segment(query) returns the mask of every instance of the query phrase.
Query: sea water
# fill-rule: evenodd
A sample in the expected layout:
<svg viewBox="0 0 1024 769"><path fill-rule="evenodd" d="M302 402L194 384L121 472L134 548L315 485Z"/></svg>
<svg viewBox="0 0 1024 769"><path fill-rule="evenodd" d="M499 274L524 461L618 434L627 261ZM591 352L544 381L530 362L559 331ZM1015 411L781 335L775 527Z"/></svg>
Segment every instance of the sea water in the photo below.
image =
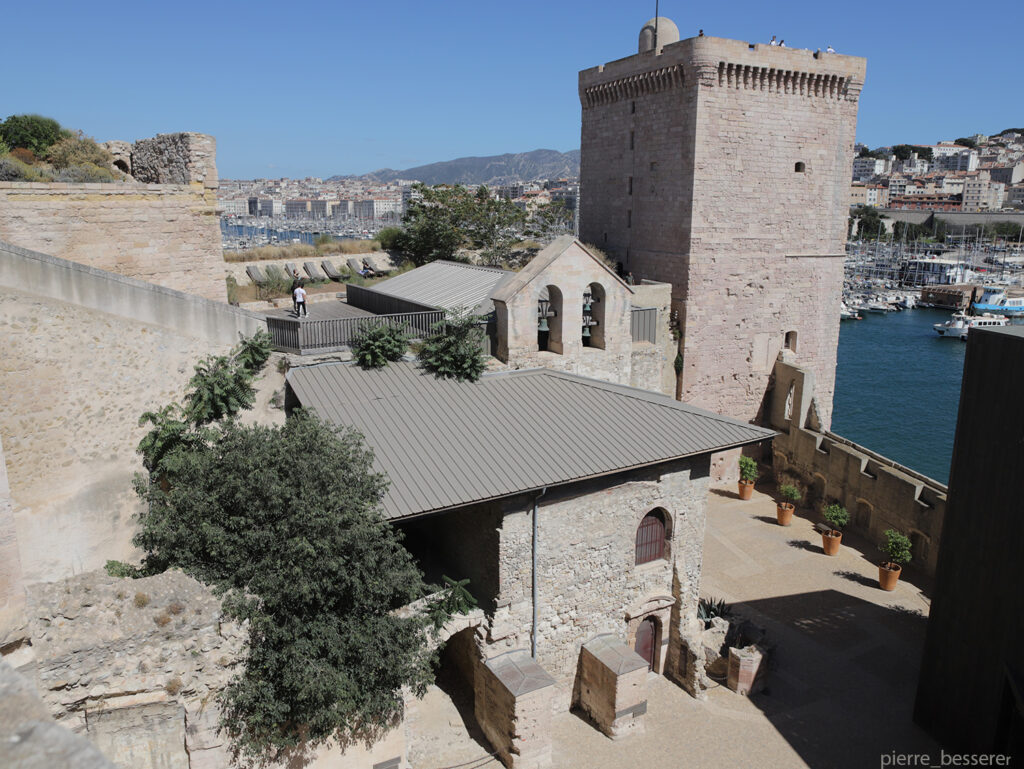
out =
<svg viewBox="0 0 1024 769"><path fill-rule="evenodd" d="M862 321L842 321L840 331L832 425L833 432L945 484L948 480L958 409L966 344L957 338L939 337L932 325L949 320L951 312L945 310L915 309L881 314L864 312Z"/></svg>

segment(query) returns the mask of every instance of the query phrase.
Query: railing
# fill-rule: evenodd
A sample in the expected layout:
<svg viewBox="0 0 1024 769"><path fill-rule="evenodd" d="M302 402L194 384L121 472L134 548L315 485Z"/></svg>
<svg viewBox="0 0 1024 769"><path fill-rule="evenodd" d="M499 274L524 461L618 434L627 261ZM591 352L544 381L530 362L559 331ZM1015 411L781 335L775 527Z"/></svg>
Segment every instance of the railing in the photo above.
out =
<svg viewBox="0 0 1024 769"><path fill-rule="evenodd" d="M444 311L427 311L352 318L342 318L300 321L296 319L268 317L267 324L274 348L279 351L297 354L337 351L350 345L352 341L363 329L386 325L396 326L417 338L425 336L434 324L444 320Z"/></svg>

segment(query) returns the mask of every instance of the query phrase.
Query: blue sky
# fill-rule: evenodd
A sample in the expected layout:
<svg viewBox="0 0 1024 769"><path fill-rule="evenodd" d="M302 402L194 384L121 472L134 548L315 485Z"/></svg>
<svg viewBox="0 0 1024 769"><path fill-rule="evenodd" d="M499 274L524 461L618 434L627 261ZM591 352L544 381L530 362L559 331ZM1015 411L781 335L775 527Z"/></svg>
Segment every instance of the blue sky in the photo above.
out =
<svg viewBox="0 0 1024 769"><path fill-rule="evenodd" d="M10 3L3 11L4 73L0 80L0 117L28 112L43 113L99 139L135 140L161 133L191 130L216 135L220 176L241 178L362 173L382 167L401 168L464 156L579 147L580 109L576 89L577 71L635 53L638 30L654 13L654 0L526 0L516 3L456 0L394 0L390 2L244 2L178 0L173 2ZM675 20L683 37L704 33L755 42L777 35L796 48L833 48L869 59L867 80L860 104L858 139L868 144L927 143L1024 124L1019 36L1024 20L1024 2L996 0L977 6L945 0L836 3L826 0L771 3L742 0L712 4L661 0L660 14Z"/></svg>

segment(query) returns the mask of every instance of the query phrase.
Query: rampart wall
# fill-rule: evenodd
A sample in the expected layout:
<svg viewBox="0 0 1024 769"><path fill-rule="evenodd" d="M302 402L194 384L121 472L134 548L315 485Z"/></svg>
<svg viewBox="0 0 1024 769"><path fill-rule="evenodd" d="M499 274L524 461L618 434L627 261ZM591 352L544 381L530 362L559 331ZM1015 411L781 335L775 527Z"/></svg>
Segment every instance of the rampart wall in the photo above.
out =
<svg viewBox="0 0 1024 769"><path fill-rule="evenodd" d="M880 544L884 539L884 531L891 528L901 531L912 539L913 564L929 575L934 575L946 508L946 486L830 432L821 430L817 420L812 376L808 370L779 360L775 366L775 379L770 412L771 426L781 432L773 441L773 465L776 478L794 481L805 490L805 501L820 510L822 505L835 501L845 506L851 516L849 528Z"/></svg>
<svg viewBox="0 0 1024 769"><path fill-rule="evenodd" d="M211 299L225 300L226 292L216 196L218 184L213 137L196 134L170 134L134 143L131 156L135 182L98 184L0 182L0 240L115 273Z"/></svg>
<svg viewBox="0 0 1024 769"><path fill-rule="evenodd" d="M0 411L0 431L11 502L6 506L0 483L0 646L18 636L18 623L13 619L23 598L22 584L56 579L103 566L106 560L131 558L132 517L140 507L131 485L133 474L143 468L135 449L146 429L137 425L140 415L181 397L196 361L204 355L226 353L241 333L250 334L264 325L257 316L230 306L53 257L0 243L0 337L3 341L0 369L4 406Z"/></svg>

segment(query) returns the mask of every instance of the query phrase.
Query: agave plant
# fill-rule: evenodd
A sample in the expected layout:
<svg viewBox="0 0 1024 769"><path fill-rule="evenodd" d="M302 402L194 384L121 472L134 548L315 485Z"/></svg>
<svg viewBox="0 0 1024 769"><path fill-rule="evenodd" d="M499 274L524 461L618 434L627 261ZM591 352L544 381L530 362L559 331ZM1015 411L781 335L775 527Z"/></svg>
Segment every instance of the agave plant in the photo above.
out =
<svg viewBox="0 0 1024 769"><path fill-rule="evenodd" d="M705 623L705 627L709 626L712 619L716 617L728 617L731 613L731 609L724 599L704 598L700 598L698 605L698 618Z"/></svg>

